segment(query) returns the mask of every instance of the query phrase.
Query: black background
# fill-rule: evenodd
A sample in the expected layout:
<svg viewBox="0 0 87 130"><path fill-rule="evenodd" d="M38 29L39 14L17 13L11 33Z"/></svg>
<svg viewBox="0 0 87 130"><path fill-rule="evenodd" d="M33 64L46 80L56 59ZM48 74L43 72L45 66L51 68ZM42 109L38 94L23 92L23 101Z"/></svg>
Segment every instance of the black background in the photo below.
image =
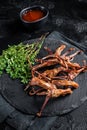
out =
<svg viewBox="0 0 87 130"><path fill-rule="evenodd" d="M7 48L8 44L16 44L20 42L21 41L28 40L39 37L40 36L44 33L47 32L58 31L68 37L77 42L86 48L87 48L87 4L86 0L59 0L47 0L49 1L43 0L4 0L6 1L2 0L0 2L0 52L2 52L2 48L3 49ZM7 118L1 123L1 130L11 130L15 129L20 130L24 129L33 130L37 129L40 130L67 130L86 130L87 128L87 101L77 109L65 115L56 117L48 118L50 117L44 118L38 118L28 117L27 116L25 120L22 119L26 116L23 115L19 116L18 112L14 113L14 112ZM37 4L43 5L49 9L50 13L49 19L46 25L41 28L42 29L37 30L33 30L33 32L31 32L23 27L19 19L19 14L20 10L28 6L32 5L36 5Z"/></svg>

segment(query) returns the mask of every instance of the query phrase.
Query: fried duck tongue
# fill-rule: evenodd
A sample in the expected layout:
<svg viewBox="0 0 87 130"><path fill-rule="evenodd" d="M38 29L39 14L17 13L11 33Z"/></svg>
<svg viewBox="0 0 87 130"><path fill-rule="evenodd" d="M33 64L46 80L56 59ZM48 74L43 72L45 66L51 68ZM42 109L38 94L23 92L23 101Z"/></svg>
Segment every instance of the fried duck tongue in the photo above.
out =
<svg viewBox="0 0 87 130"><path fill-rule="evenodd" d="M65 73L68 69L64 67L57 67L59 68L55 68L53 69L47 70L42 73L43 75L48 77L51 78L55 77L56 75L62 71L65 71Z"/></svg>
<svg viewBox="0 0 87 130"><path fill-rule="evenodd" d="M62 51L64 50L66 46L65 45L61 45L61 46L57 48L54 54L48 55L47 56L42 58L44 60L50 58L56 57L61 55Z"/></svg>
<svg viewBox="0 0 87 130"><path fill-rule="evenodd" d="M71 86L75 88L78 88L79 87L78 83L77 83L74 81L69 80L65 79L61 79L63 80L53 80L52 83L59 87L60 86L65 86L66 87Z"/></svg>
<svg viewBox="0 0 87 130"><path fill-rule="evenodd" d="M63 54L62 55L63 58L68 55L71 51L75 50L75 48L70 48Z"/></svg>
<svg viewBox="0 0 87 130"><path fill-rule="evenodd" d="M57 98L55 97L64 96L68 94L72 94L72 92L71 88L63 89L57 89L57 88L53 90L52 93L52 97Z"/></svg>
<svg viewBox="0 0 87 130"><path fill-rule="evenodd" d="M46 89L47 90L51 90L57 87L53 84L49 82L43 81L45 80L40 79L37 77L33 77L30 83L30 86L36 86L34 85L39 86L42 88Z"/></svg>
<svg viewBox="0 0 87 130"><path fill-rule="evenodd" d="M67 46L62 44L61 46L56 49L55 56L60 56L62 52L66 47Z"/></svg>
<svg viewBox="0 0 87 130"><path fill-rule="evenodd" d="M72 68L80 68L80 65L77 63L73 63L69 61L66 61L60 57L58 57L56 58L50 59L40 64L36 65L32 68L32 71L34 71L41 68L50 66L54 65L59 64L67 68L69 67Z"/></svg>
<svg viewBox="0 0 87 130"><path fill-rule="evenodd" d="M76 77L82 72L86 71L87 67L83 67L77 70L71 70L68 74L68 75L70 79L71 80L72 80Z"/></svg>
<svg viewBox="0 0 87 130"><path fill-rule="evenodd" d="M66 56L66 53L61 56L64 60L70 61L74 59L75 56L81 53L81 51L76 51L76 52L68 56ZM68 51L67 52L68 54Z"/></svg>
<svg viewBox="0 0 87 130"><path fill-rule="evenodd" d="M44 109L50 98L53 97L55 98L61 96L65 96L65 95L73 93L71 92L73 91L69 88L68 88L64 90L62 89L54 89L53 91L49 91L51 92L47 94L49 95L47 95L43 104L41 108L40 112L36 113L38 114L36 115L40 117L42 113L42 112Z"/></svg>
<svg viewBox="0 0 87 130"><path fill-rule="evenodd" d="M55 57L54 59L49 60L37 65L36 64L33 68L33 72L34 71L41 68L54 65L58 63L58 61Z"/></svg>

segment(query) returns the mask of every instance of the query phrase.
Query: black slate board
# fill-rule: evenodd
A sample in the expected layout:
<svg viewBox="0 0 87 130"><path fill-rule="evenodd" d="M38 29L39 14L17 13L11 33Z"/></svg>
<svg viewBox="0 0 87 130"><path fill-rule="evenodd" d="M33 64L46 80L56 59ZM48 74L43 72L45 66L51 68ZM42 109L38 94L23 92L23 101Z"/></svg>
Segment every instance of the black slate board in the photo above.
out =
<svg viewBox="0 0 87 130"><path fill-rule="evenodd" d="M1 93L6 100L13 106L24 113L28 114L32 114L35 115L40 109L42 105L45 98L46 97L38 96L29 96L26 92L25 94L24 89L23 91L25 85L21 84L19 80L18 79L14 80L11 79L8 74L5 73L1 76L0 81L0 85ZM84 74L80 74L75 80L78 84L79 82L79 88L74 90L73 93L73 94L65 96L66 97L60 97L55 99L51 99L48 103L44 110L42 114L42 116L51 116L64 114L71 111L80 106L83 102L87 100L87 73L82 73ZM61 44L66 44L67 46L66 50L71 47L75 47L77 51L79 49L69 43L69 39L68 42L64 41L64 38L60 37L60 34L56 32L54 32L48 36L45 41L43 45L44 46L50 47L53 51ZM76 56L75 61L79 63L81 63L83 59L86 59L87 61L87 56L83 53L80 55ZM42 57L46 55L46 53L42 48L38 57ZM30 41L26 41L23 43L32 42L32 40ZM74 42L73 43L74 45Z"/></svg>

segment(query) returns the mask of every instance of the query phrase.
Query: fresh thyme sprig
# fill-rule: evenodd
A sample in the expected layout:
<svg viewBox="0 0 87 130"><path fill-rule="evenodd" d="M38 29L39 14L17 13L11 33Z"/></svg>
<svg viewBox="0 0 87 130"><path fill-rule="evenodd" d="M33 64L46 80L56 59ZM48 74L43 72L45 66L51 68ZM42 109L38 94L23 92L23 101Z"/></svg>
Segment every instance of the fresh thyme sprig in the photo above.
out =
<svg viewBox="0 0 87 130"><path fill-rule="evenodd" d="M31 77L31 68L28 62L27 58L29 58L31 64L33 65L35 63L35 59L41 48L45 38L45 36L42 36L38 41L31 44L26 44L20 43L17 45L8 46L8 49L4 50L3 51L1 56L0 57L0 75L3 74L4 69L8 74L9 74L11 78L16 79L16 78L20 79L23 84L24 82L24 84L29 82L29 80Z"/></svg>

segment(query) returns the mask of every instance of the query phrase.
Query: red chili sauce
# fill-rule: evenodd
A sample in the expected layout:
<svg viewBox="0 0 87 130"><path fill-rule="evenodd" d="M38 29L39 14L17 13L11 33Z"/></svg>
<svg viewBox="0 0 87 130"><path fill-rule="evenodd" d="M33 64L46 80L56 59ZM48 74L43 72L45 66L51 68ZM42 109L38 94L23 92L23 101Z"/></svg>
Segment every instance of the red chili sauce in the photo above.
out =
<svg viewBox="0 0 87 130"><path fill-rule="evenodd" d="M43 16L44 18L44 14L43 11L39 10L30 10L26 12L22 15L23 20L30 22L31 22L41 19Z"/></svg>

